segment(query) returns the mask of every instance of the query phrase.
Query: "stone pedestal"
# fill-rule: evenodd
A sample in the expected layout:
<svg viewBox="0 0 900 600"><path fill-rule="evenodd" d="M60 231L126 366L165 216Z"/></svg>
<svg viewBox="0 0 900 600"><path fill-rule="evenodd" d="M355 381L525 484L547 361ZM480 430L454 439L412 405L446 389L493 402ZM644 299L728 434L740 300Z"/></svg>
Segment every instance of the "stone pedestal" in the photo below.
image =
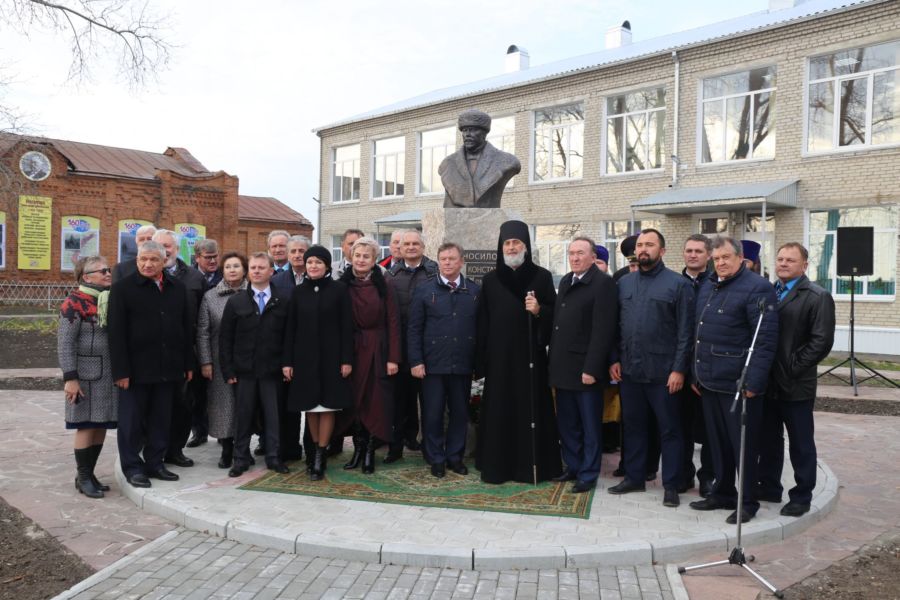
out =
<svg viewBox="0 0 900 600"><path fill-rule="evenodd" d="M425 254L437 261L437 249L443 242L454 242L463 247L466 264L465 275L479 282L483 275L495 268L497 255L497 243L500 227L505 221L522 218L518 211L502 208L491 209L477 208L439 208L427 210L423 213L422 222L426 243Z"/></svg>

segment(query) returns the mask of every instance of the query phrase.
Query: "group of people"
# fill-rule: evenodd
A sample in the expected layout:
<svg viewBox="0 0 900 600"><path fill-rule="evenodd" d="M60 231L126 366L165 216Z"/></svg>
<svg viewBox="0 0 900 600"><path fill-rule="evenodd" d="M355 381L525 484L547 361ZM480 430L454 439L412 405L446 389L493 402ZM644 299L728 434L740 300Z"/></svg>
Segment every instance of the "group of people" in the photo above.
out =
<svg viewBox="0 0 900 600"><path fill-rule="evenodd" d="M484 378L474 462L484 483L572 481L571 492L582 493L597 487L603 449L604 391L617 385L622 417L622 481L607 490L615 495L642 491L662 458L663 505L676 507L697 476L702 500L690 503L697 510L730 509L729 522L753 518L761 500L781 502L785 425L796 482L781 514L798 516L808 511L817 468L812 415L818 362L831 351L835 307L829 294L806 278L807 250L796 242L779 248L774 288L745 261L742 243L729 237L690 236L683 245L684 270L679 274L665 267L666 240L661 232L649 228L620 245L630 265L609 276L607 250L582 236L568 243L569 271L556 289L550 272L534 263L528 225L510 220L499 228L496 269L478 283L464 276L464 249L450 241L439 246L435 261L425 256L423 236L416 229L393 232L390 256L378 263L379 243L354 228L343 234L341 259L303 237L272 231L266 252L218 254L217 243L207 239L196 246L196 268L178 260L174 234L148 226L137 231L138 257L111 268L102 257L81 258L75 271L80 288L62 304L58 352L65 381L67 427L75 429L76 487L87 496L101 497L106 488L93 474L107 428L117 427L121 469L131 486L150 487L150 479L179 479L166 465L192 466L182 450L216 438L222 447L218 466L238 478L263 454L267 468L288 474L287 462L306 456L306 471L313 481L324 478L329 457L342 451L346 435L352 438L353 454L342 468L374 473L376 449L386 444L385 464L402 459L404 450L421 451L433 477L469 473L465 460L472 379ZM731 406L738 391L747 397L748 412L743 507L735 506L741 417ZM758 324L759 332L742 390L736 389ZM702 443L699 469L694 465L694 443ZM250 438L259 433L260 446L251 453Z"/></svg>

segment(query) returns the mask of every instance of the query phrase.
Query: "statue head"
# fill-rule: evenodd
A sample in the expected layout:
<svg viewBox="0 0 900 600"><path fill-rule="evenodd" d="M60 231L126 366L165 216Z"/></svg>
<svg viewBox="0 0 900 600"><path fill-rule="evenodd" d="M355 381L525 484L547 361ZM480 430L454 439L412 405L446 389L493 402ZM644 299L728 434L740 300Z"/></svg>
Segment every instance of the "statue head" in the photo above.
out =
<svg viewBox="0 0 900 600"><path fill-rule="evenodd" d="M458 127L462 134L463 138L463 144L467 152L478 153L482 150L486 143L486 137L490 130L491 124L491 117L487 114L481 111L474 109L469 109L460 114L458 118Z"/></svg>

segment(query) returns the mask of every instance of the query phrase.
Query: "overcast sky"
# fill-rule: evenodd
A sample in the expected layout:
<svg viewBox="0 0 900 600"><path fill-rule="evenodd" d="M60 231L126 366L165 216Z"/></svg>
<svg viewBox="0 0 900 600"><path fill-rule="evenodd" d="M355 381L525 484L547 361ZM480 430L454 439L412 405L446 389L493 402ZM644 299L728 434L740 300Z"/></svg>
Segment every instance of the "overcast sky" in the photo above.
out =
<svg viewBox="0 0 900 600"><path fill-rule="evenodd" d="M502 73L506 48L513 43L528 49L532 66L603 49L605 29L629 19L635 42L767 9L768 1L574 0L405 0L359 1L321 0L249 2L233 0L147 0L152 10L169 15L168 39L176 45L169 68L159 74L159 82L136 92L115 79L110 63L99 62L93 80L78 87L66 83L70 53L60 34L33 33L28 38L0 30L1 79L11 82L0 101L29 113L30 134L159 152L170 146L185 147L210 170L222 170L240 177L240 193L276 197L316 222L319 171L319 142L311 129L421 93Z"/></svg>

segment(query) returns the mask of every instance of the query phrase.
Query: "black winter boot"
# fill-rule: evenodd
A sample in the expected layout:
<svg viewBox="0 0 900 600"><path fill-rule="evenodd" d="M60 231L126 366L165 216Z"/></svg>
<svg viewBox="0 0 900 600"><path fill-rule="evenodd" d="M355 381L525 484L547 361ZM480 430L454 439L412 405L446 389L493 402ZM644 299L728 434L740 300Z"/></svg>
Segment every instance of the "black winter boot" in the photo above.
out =
<svg viewBox="0 0 900 600"><path fill-rule="evenodd" d="M376 439L374 435L369 435L366 445L364 458L363 462L362 471L365 474L372 474L375 470L375 457Z"/></svg>
<svg viewBox="0 0 900 600"><path fill-rule="evenodd" d="M326 460L327 448L317 446L315 452L312 464L310 468L310 479L314 481L322 480L326 466Z"/></svg>
<svg viewBox="0 0 900 600"><path fill-rule="evenodd" d="M366 446L365 438L358 434L353 435L353 445L354 449L353 454L349 462L348 462L342 467L346 470L356 469L359 465L362 459Z"/></svg>
<svg viewBox="0 0 900 600"><path fill-rule="evenodd" d="M76 489L81 493L91 498L104 498L104 492L96 487L91 477L91 462L94 451L90 448L83 449L75 449L74 453L77 467L77 476L75 482Z"/></svg>
<svg viewBox="0 0 900 600"><path fill-rule="evenodd" d="M231 467L233 462L234 438L226 438L221 440L221 447L222 445L221 456L217 466L221 469L226 469Z"/></svg>
<svg viewBox="0 0 900 600"><path fill-rule="evenodd" d="M102 452L103 444L100 444L89 447L92 451L91 477L95 487L104 492L111 490L109 486L100 482L94 474L96 464L101 453Z"/></svg>

